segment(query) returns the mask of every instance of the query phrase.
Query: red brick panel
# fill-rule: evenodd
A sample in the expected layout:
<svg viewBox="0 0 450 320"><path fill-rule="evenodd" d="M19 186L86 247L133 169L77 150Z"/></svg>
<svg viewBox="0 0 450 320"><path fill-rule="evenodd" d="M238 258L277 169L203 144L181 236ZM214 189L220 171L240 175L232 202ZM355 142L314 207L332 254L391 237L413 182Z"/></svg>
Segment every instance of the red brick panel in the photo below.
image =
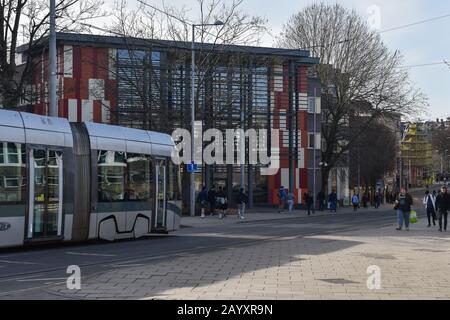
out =
<svg viewBox="0 0 450 320"><path fill-rule="evenodd" d="M103 122L102 121L102 106L101 101L97 100L94 100L93 103L93 118L94 122L99 123Z"/></svg>
<svg viewBox="0 0 450 320"><path fill-rule="evenodd" d="M95 70L96 73L95 78L108 80L108 63L109 57L107 48L97 48L96 50L95 61L96 65ZM106 80L105 83L106 85Z"/></svg>
<svg viewBox="0 0 450 320"><path fill-rule="evenodd" d="M77 86L76 84L79 80L71 78L64 78L64 97L67 99L76 99L80 96L77 95Z"/></svg>

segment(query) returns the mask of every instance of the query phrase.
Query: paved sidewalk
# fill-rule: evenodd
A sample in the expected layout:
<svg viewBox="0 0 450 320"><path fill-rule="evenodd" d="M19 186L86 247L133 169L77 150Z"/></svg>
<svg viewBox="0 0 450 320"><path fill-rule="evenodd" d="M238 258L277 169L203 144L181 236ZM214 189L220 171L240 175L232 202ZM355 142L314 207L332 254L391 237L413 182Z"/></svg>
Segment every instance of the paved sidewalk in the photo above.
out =
<svg viewBox="0 0 450 320"><path fill-rule="evenodd" d="M171 259L154 260L103 272L83 281L83 288L78 291L70 291L63 287L51 288L48 292L64 298L106 299L251 299L450 299L450 233L439 233L436 228L427 228L424 219L418 224L413 225L410 232L397 232L394 225L382 227L371 227L359 230L299 236L262 237L252 245L226 247L207 252L185 253ZM377 266L380 271L381 288L373 290L368 288L368 266ZM295 229L301 226L300 222L286 220L284 227ZM307 222L311 227L326 221Z"/></svg>
<svg viewBox="0 0 450 320"><path fill-rule="evenodd" d="M307 218L308 216L306 210L295 210L292 212L285 211L278 213L278 208L253 208L255 209L248 210L245 215L245 220L238 219L236 212L228 214L226 218L220 219L218 214L211 216L207 215L204 219L199 216L192 217L186 216L181 217L181 228L218 226L230 224L251 222L260 221L264 221L299 218L302 217ZM354 213L353 208L346 207L338 209L337 213L332 213L328 210L322 211L316 211L315 214L311 214L311 216L320 216L339 215L351 213ZM384 205L377 209L372 207L364 209L364 208L359 209L355 214L362 214L365 212L370 212L383 211L392 209L392 205ZM394 211L391 212L395 215Z"/></svg>

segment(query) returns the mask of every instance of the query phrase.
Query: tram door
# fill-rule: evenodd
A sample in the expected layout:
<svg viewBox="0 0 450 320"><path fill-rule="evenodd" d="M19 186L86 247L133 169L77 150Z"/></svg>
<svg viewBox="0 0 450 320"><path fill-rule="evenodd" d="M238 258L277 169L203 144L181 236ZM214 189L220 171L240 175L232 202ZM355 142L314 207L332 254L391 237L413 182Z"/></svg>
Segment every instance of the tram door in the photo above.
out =
<svg viewBox="0 0 450 320"><path fill-rule="evenodd" d="M40 238L61 236L62 232L63 181L63 164L62 151L43 148L41 149L33 149L29 150L30 176L30 195L28 227L28 238Z"/></svg>
<svg viewBox="0 0 450 320"><path fill-rule="evenodd" d="M155 204L156 202L155 211L155 217L154 221L153 226L156 230L166 229L166 169L165 160L155 160L156 183L156 187L155 189L156 193L155 200L156 198Z"/></svg>

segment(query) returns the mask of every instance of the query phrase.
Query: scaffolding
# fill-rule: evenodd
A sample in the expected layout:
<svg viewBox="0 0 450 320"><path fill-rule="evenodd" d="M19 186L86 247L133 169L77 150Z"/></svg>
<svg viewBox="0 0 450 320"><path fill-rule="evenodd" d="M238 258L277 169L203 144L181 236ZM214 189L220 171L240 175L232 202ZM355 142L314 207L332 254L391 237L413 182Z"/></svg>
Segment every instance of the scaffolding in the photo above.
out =
<svg viewBox="0 0 450 320"><path fill-rule="evenodd" d="M402 176L406 178L408 184L414 187L420 187L430 184L432 177L433 151L431 134L427 128L419 123L405 124L401 145Z"/></svg>

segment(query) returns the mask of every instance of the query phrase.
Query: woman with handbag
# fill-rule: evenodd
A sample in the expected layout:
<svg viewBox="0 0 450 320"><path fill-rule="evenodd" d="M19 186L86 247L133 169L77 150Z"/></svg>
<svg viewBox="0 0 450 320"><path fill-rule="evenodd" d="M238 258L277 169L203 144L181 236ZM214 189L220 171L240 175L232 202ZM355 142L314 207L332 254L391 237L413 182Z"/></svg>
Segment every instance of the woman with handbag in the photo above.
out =
<svg viewBox="0 0 450 320"><path fill-rule="evenodd" d="M407 193L405 188L402 188L399 195L398 195L394 209L397 210L398 221L399 227L395 230L401 231L404 223L407 232L408 230L409 232L409 228L411 208L413 204L413 200L412 196L408 193Z"/></svg>

